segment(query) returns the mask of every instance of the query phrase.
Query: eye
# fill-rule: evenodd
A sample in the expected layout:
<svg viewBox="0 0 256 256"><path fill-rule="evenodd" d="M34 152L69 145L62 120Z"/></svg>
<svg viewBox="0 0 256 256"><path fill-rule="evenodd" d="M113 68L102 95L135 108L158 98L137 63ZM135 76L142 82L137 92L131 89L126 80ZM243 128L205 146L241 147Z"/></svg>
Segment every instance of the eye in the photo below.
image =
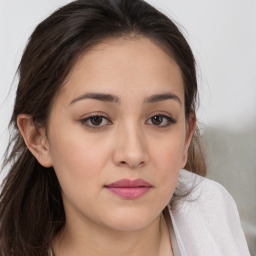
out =
<svg viewBox="0 0 256 256"><path fill-rule="evenodd" d="M155 115L148 119L147 122L148 123L152 125L162 127L166 127L176 123L176 120L171 117L164 115L162 115L158 114L160 115Z"/></svg>
<svg viewBox="0 0 256 256"><path fill-rule="evenodd" d="M82 123L82 124L88 126L88 127L93 129L94 128L99 128L109 124L111 124L110 120L107 118L101 115L92 115L94 116L90 116L85 118L79 121Z"/></svg>

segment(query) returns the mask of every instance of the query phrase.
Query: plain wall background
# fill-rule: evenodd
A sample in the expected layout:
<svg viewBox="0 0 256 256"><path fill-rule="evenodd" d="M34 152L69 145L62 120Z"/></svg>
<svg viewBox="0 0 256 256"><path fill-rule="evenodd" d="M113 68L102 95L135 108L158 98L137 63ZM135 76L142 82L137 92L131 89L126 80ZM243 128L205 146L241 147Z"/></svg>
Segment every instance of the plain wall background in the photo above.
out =
<svg viewBox="0 0 256 256"><path fill-rule="evenodd" d="M208 155L209 171L208 176L222 183L233 196L238 205L242 222L252 254L256 256L256 137L256 6L256 0L217 0L213 1L197 0L147 0L152 4L180 24L181 29L192 47L198 63L198 74L201 103L198 113L198 118L201 123L202 131ZM35 26L57 8L71 1L63 0L20 0L12 1L0 0L0 123L0 162L8 141L7 125L9 121L12 109L16 82L13 90L9 91L22 53L27 41Z"/></svg>

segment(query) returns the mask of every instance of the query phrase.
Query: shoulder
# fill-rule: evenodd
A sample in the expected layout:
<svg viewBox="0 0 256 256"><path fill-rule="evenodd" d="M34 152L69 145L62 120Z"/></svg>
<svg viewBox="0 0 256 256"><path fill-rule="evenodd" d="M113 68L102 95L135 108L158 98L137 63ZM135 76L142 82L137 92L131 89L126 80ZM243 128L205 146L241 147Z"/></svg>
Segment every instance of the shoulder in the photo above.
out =
<svg viewBox="0 0 256 256"><path fill-rule="evenodd" d="M172 217L176 227L176 231L181 237L185 244L197 252L197 255L249 255L248 249L241 226L238 211L235 203L232 197L226 189L220 184L214 181L197 175L184 170L182 170L180 174L179 185L182 188L191 192L179 201L176 207L172 211Z"/></svg>
<svg viewBox="0 0 256 256"><path fill-rule="evenodd" d="M191 211L195 210L200 217L207 221L208 225L212 225L212 228L219 227L223 228L228 225L229 230L234 225L240 224L240 219L236 204L234 200L230 194L220 183L184 170L182 170L180 177L184 187L191 191L188 195L181 200L181 207L187 208L191 210Z"/></svg>
<svg viewBox="0 0 256 256"><path fill-rule="evenodd" d="M185 170L181 170L180 174L179 183L180 189L186 191L190 192L180 201L185 202L190 202L199 207L207 207L207 209L210 207L214 208L215 210L228 211L230 207L233 211L234 207L237 210L236 204L235 204L234 200L230 194L221 184L217 182L190 172Z"/></svg>

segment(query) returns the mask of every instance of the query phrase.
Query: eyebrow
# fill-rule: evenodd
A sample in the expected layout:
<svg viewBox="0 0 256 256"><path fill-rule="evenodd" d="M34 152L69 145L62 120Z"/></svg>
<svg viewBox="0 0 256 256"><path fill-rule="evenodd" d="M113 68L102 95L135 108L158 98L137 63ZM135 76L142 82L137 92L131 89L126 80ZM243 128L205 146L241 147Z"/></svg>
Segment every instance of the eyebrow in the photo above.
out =
<svg viewBox="0 0 256 256"><path fill-rule="evenodd" d="M120 104L121 102L120 98L117 96L109 94L101 93L86 93L72 100L69 105L70 105L78 101L88 99L92 99L100 101ZM179 97L173 93L165 93L161 94L155 94L145 98L144 101L144 103L154 103L171 99L176 101L181 105L182 103Z"/></svg>
<svg viewBox="0 0 256 256"><path fill-rule="evenodd" d="M107 102L112 102L120 104L120 100L119 97L110 94L100 93L86 93L74 99L70 102L70 105L78 101L86 99L92 99Z"/></svg>
<svg viewBox="0 0 256 256"><path fill-rule="evenodd" d="M166 100L171 99L176 101L181 105L182 103L179 97L173 93L165 93L161 94L155 94L146 98L144 101L146 103L155 103L157 102Z"/></svg>

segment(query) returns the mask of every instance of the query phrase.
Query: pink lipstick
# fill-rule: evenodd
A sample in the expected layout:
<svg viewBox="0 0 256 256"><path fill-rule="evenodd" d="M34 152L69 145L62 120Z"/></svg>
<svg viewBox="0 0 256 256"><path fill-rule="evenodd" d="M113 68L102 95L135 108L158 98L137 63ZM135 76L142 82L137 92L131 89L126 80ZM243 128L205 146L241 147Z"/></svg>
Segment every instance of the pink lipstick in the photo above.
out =
<svg viewBox="0 0 256 256"><path fill-rule="evenodd" d="M140 197L149 191L152 187L152 185L145 181L141 179L132 180L126 179L122 179L110 184L105 186L105 188L106 188L113 193L123 198L128 199L135 199Z"/></svg>

